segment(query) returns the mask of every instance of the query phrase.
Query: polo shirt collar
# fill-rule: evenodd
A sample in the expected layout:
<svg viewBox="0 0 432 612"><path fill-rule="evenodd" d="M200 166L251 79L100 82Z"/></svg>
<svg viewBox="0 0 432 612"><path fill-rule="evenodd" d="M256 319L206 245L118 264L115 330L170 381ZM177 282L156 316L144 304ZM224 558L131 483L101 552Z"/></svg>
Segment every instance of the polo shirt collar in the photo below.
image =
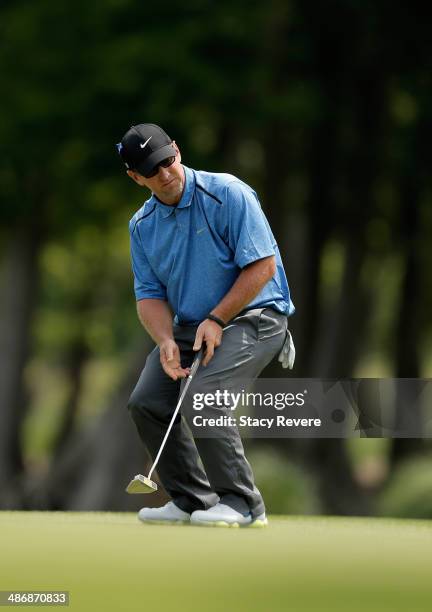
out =
<svg viewBox="0 0 432 612"><path fill-rule="evenodd" d="M172 206L164 204L153 194L152 199L157 203L160 210L160 214L164 219L173 213L175 209L185 208L191 205L191 203L195 188L195 177L193 171L189 168L183 165L183 167L185 174L185 184L182 196L180 201L176 206Z"/></svg>

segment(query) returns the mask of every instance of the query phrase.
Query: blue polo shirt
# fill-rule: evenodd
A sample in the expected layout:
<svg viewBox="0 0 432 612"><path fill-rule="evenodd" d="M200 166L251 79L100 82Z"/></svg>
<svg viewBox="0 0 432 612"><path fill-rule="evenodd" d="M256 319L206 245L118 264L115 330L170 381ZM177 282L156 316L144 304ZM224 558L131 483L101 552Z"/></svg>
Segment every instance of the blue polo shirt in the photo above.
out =
<svg viewBox="0 0 432 612"><path fill-rule="evenodd" d="M155 195L148 199L132 218L129 225L131 240L131 254L136 301L148 298L168 300L176 316L175 321L183 325L198 325L221 300L230 289L244 267L253 262L275 254L277 267L276 273L255 298L248 304L247 308L270 307L289 316L294 310L278 247L255 192L246 184L233 175L198 171L183 166L185 173L185 186L180 202L175 206L166 205L160 202Z"/></svg>

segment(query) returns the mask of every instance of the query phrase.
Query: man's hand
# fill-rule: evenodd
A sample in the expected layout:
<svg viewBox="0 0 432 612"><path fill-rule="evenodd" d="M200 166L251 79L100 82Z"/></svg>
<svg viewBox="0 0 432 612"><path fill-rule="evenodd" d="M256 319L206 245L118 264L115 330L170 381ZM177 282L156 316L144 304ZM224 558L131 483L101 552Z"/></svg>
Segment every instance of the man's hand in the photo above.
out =
<svg viewBox="0 0 432 612"><path fill-rule="evenodd" d="M165 373L175 381L180 378L184 378L188 376L190 372L190 368L182 368L180 361L180 352L178 346L173 339L166 339L159 345L160 355L160 361Z"/></svg>
<svg viewBox="0 0 432 612"><path fill-rule="evenodd" d="M198 351L201 347L204 341L206 345L206 349L202 365L207 366L214 354L214 349L221 345L223 330L216 322L206 319L198 326L194 343L193 350Z"/></svg>

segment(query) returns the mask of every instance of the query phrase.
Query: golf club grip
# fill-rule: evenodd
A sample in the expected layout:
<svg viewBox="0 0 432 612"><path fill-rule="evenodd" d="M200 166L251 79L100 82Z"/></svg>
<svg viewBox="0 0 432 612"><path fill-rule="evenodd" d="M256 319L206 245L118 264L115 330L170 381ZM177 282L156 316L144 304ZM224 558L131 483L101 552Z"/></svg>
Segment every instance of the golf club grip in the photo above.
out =
<svg viewBox="0 0 432 612"><path fill-rule="evenodd" d="M197 370L201 362L204 350L203 346L201 348L197 353L192 364L190 372L189 377L193 377Z"/></svg>

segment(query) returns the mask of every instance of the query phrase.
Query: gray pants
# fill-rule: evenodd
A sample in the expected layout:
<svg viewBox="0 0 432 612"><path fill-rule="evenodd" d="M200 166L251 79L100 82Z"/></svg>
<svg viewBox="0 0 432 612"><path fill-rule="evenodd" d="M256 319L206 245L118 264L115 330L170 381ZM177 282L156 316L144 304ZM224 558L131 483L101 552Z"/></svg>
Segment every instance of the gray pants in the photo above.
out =
<svg viewBox="0 0 432 612"><path fill-rule="evenodd" d="M162 484L177 506L186 512L210 508L219 501L246 515L250 512L256 517L265 511L264 502L255 484L251 467L245 456L241 439L236 427L226 426L218 437L193 439L182 418L178 415L159 461L157 470ZM199 367L182 406L183 417L188 422L194 413L187 404L194 393L211 392L221 389L228 380L230 390L234 390L237 382L254 379L282 348L286 336L287 317L269 308L248 310L234 318L224 330L221 343L207 367ZM175 381L166 375L160 363L159 348L155 347L148 357L143 371L129 401L128 407L140 436L153 458L157 453L177 403L181 384L181 380ZM180 349L182 366L187 367L191 365L195 353L192 349L197 328L188 326L174 326L174 338ZM205 415L205 409L199 413Z"/></svg>

